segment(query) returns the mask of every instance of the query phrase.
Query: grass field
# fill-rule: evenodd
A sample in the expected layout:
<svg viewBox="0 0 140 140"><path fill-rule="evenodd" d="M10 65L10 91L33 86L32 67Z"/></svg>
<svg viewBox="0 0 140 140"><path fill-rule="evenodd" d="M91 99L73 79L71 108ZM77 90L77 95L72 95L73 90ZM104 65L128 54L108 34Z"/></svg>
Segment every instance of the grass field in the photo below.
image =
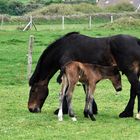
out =
<svg viewBox="0 0 140 140"><path fill-rule="evenodd" d="M119 119L118 114L123 110L127 103L129 98L129 90L130 86L125 76L122 77L123 89L119 95L115 95L115 91L109 81L105 80L99 83L96 90L95 98L97 102L99 110L99 114L95 116L97 121L93 122L83 117L84 100L85 96L81 87L77 87L75 91L73 102L74 109L77 116L78 122L72 122L68 116L64 116L64 122L58 122L57 117L53 115L53 111L58 107L58 94L60 87L56 82L56 75L53 77L49 86L50 92L49 96L46 101L42 109L42 113L36 114L29 113L27 107L27 103L28 99L29 89L27 77L27 57L28 39L30 34L33 34L35 36L35 40L33 52L33 70L35 67L38 59L42 52L46 47L50 43L61 36L68 32L73 31L79 31L83 34L91 36L107 36L121 33L134 35L135 36L140 37L140 30L136 29L119 29L113 30L101 28L96 27L91 30L84 28L68 28L64 30L53 28L53 30L47 30L42 26L42 30L37 32L33 31L24 32L20 31L13 30L5 31L6 30L0 31L0 97L0 140L14 140L18 139L23 140L64 140L62 139L71 140L69 139L78 140L94 140L133 140L140 139L140 122L132 118ZM135 111L135 115L137 112L137 102L136 100ZM11 29L12 26L6 27Z"/></svg>

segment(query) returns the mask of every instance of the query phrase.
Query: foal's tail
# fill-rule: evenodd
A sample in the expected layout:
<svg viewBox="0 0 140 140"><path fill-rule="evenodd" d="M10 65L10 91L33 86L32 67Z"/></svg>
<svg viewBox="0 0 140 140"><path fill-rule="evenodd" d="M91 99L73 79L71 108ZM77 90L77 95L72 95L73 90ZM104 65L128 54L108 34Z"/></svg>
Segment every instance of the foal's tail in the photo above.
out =
<svg viewBox="0 0 140 140"><path fill-rule="evenodd" d="M57 78L57 83L61 84L62 82L62 77L65 72L65 68L63 68L65 67L61 68L60 72Z"/></svg>

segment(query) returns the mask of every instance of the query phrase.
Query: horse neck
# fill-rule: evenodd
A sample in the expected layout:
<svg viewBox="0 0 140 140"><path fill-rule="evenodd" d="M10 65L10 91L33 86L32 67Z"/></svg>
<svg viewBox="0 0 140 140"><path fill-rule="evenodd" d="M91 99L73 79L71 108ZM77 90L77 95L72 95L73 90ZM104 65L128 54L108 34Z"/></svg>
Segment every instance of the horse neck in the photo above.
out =
<svg viewBox="0 0 140 140"><path fill-rule="evenodd" d="M47 56L45 57L41 60L40 59L33 74L29 82L30 86L35 85L33 84L37 83L41 81L44 81L45 79L45 84L49 85L48 84L50 80L57 71L59 68L58 62L52 58Z"/></svg>

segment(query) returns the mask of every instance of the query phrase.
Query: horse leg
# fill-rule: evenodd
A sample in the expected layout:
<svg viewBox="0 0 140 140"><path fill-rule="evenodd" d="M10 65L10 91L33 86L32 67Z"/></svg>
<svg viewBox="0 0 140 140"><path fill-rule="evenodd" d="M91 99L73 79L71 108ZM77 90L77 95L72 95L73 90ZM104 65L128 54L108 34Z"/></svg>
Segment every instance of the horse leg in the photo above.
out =
<svg viewBox="0 0 140 140"><path fill-rule="evenodd" d="M73 111L72 106L72 102L71 104L72 98L72 94L74 89L74 85L70 85L70 83L66 94L67 103L68 107L68 113L70 117L71 117L73 121L77 121L77 120Z"/></svg>
<svg viewBox="0 0 140 140"><path fill-rule="evenodd" d="M129 117L133 117L133 113L135 100L137 93L139 95L140 89L140 85L137 74L133 73L129 73L131 74L126 74L127 77L131 85L130 94L130 98L128 103L125 109L122 113L121 112L119 116L120 118ZM138 105L140 103L140 99L139 101ZM139 98L139 96L137 97Z"/></svg>
<svg viewBox="0 0 140 140"><path fill-rule="evenodd" d="M98 114L98 108L97 108L97 105L93 97L93 102L92 102L92 110L93 110L93 114ZM83 88L86 95L86 87L85 84L82 84L83 85ZM86 115L84 114L84 115ZM85 112L84 112L85 113Z"/></svg>

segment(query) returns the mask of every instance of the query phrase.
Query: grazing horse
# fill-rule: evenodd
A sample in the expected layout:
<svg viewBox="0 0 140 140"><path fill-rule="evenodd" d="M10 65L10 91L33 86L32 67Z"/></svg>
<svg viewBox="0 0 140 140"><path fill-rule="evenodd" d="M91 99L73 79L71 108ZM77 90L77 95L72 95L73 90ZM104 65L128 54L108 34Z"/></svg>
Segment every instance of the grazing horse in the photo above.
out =
<svg viewBox="0 0 140 140"><path fill-rule="evenodd" d="M86 91L86 102L84 112L85 117L90 117L93 122L95 119L93 115L92 105L93 99L94 101L93 94L95 90L96 84L96 83L103 79L110 79L116 91L121 91L122 87L121 82L121 77L117 66L103 66L91 64L76 62L78 61L71 61L64 65L61 71L62 75L62 88L60 94L60 103L58 116L58 120L61 121L63 120L63 114L62 109L63 101L66 91L66 98L68 105L68 112L70 117L72 117L72 120L75 121L77 121L76 120L72 107L71 102L72 96L74 89L75 86L78 81L85 85Z"/></svg>
<svg viewBox="0 0 140 140"><path fill-rule="evenodd" d="M128 103L124 111L120 113L119 117L132 117L133 115L134 104L136 96L138 97L138 114L140 110L140 84L139 80L140 70L140 39L132 36L126 35L117 35L109 37L98 38L94 38L83 35L76 32L72 32L67 34L55 41L51 44L44 51L40 57L34 72L30 79L29 84L31 86L28 103L28 108L30 112L40 112L42 107L45 100L48 95L48 85L50 80L57 71L69 61L78 61L83 63L87 63L96 64L104 66L112 66L115 62L122 73L126 75L131 86L130 93L130 98Z"/></svg>

